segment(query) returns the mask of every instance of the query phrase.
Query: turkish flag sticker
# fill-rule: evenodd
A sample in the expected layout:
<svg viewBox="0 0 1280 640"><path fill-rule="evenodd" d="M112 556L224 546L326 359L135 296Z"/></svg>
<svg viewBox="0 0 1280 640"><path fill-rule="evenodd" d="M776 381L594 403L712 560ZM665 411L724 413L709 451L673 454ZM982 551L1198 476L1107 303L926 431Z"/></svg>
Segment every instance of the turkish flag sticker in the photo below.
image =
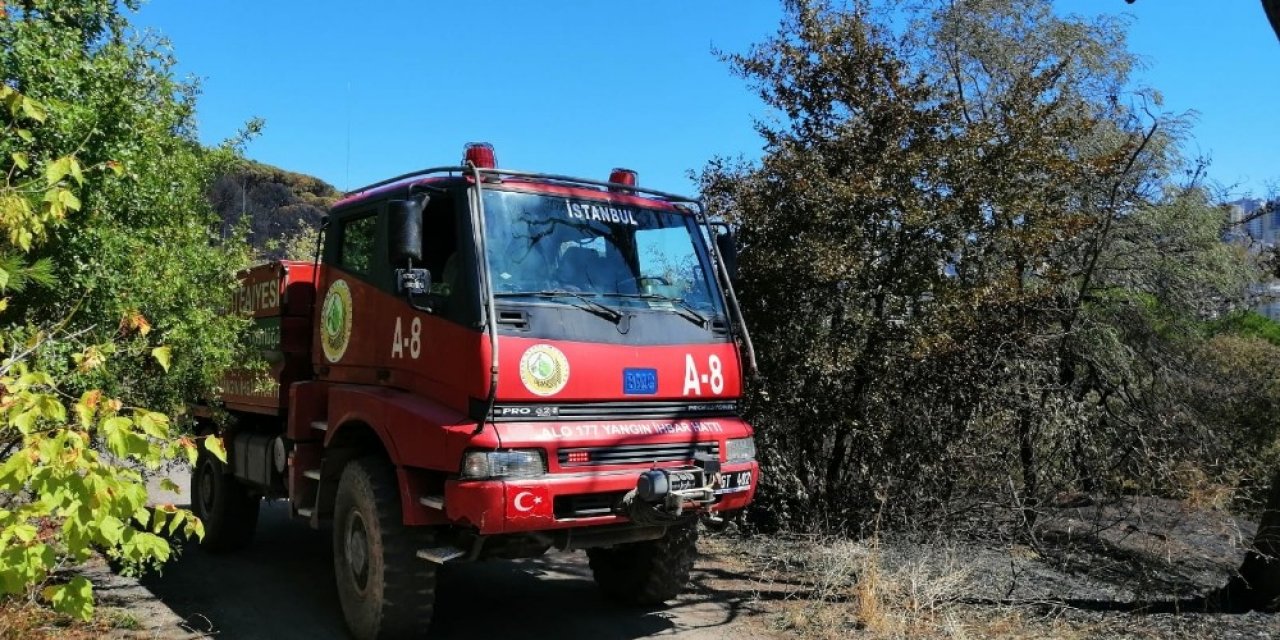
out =
<svg viewBox="0 0 1280 640"><path fill-rule="evenodd" d="M552 515L552 507L550 493L546 487L542 486L521 487L509 485L506 492L508 500L506 508L506 515L508 519L514 519L534 517L546 518Z"/></svg>

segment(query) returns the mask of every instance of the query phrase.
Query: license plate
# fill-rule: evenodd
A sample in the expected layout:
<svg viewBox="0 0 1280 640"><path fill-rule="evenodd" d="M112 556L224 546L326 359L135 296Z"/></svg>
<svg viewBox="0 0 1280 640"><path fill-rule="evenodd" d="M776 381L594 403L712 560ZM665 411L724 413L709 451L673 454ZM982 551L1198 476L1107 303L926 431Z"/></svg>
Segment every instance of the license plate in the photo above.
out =
<svg viewBox="0 0 1280 640"><path fill-rule="evenodd" d="M749 469L744 471L728 472L722 474L720 480L719 484L714 491L715 494L728 494L746 491L750 489L752 480L752 473Z"/></svg>
<svg viewBox="0 0 1280 640"><path fill-rule="evenodd" d="M669 487L671 491L681 491L699 488L705 486L701 469L682 469L680 470L665 470L668 477Z"/></svg>
<svg viewBox="0 0 1280 640"><path fill-rule="evenodd" d="M623 374L624 395L652 395L657 393L657 370L650 368L625 368Z"/></svg>

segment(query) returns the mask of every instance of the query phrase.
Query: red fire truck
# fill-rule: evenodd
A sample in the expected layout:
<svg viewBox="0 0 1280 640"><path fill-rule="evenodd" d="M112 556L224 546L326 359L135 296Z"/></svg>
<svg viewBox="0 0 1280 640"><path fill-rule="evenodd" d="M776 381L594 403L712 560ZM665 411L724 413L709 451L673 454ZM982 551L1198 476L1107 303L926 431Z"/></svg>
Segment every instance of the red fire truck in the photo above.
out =
<svg viewBox="0 0 1280 640"><path fill-rule="evenodd" d="M432 617L436 569L445 562L537 556L550 549L586 551L597 584L613 600L653 605L671 599L683 589L695 558L698 518L718 520L750 503L759 479L751 427L737 416L743 371L754 360L730 279L733 239L710 224L699 201L639 187L635 172L616 168L606 182L499 169L491 145L470 144L461 165L420 170L356 190L331 207L316 262L275 262L245 272L233 306L254 319L252 337L270 366L229 374L221 401L230 419L209 430L227 444L227 463L205 454L192 474L192 506L206 524L206 548L232 550L251 541L261 499L287 498L296 517L332 529L336 584L348 626L359 639L423 635Z"/></svg>

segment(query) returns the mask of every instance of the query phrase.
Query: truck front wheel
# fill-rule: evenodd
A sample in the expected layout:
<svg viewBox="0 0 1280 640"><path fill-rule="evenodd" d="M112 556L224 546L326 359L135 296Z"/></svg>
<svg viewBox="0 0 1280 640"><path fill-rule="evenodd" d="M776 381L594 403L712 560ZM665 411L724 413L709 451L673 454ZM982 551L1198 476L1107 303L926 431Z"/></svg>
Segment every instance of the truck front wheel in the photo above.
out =
<svg viewBox="0 0 1280 640"><path fill-rule="evenodd" d="M252 540L257 524L261 498L248 487L226 473L225 465L202 447L191 477L191 499L194 512L204 524L205 534L201 542L201 546L212 551L227 551L245 547Z"/></svg>
<svg viewBox="0 0 1280 640"><path fill-rule="evenodd" d="M436 566L416 556L418 549L429 546L429 538L417 529L403 526L399 493L394 468L381 458L371 457L352 461L343 468L335 498L333 552L337 588L346 621L354 636L362 640L425 636L433 614L436 577Z"/></svg>
<svg viewBox="0 0 1280 640"><path fill-rule="evenodd" d="M587 553L595 580L607 597L619 602L637 605L655 605L673 599L681 593L687 583L697 555L697 523L694 521L670 527L663 537L655 540L618 545L614 547L589 549Z"/></svg>

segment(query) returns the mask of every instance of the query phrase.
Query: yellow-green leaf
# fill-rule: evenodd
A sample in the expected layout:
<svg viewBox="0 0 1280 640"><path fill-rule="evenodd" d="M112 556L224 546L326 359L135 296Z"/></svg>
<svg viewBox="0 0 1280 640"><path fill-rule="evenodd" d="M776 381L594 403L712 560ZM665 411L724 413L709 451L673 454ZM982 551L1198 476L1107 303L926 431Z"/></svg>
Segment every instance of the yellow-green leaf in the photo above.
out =
<svg viewBox="0 0 1280 640"><path fill-rule="evenodd" d="M181 438L179 443L185 453L189 463L194 466L196 464L198 457L198 450L196 445L189 438Z"/></svg>
<svg viewBox="0 0 1280 640"><path fill-rule="evenodd" d="M142 411L137 414L136 421L138 425L147 435L157 439L164 439L168 437L168 420L167 416L158 413Z"/></svg>
<svg viewBox="0 0 1280 640"><path fill-rule="evenodd" d="M152 355L167 373L169 369L171 361L171 352L169 346L162 346L152 349Z"/></svg>
<svg viewBox="0 0 1280 640"><path fill-rule="evenodd" d="M79 161L73 156L68 156L68 164L69 172L78 185L83 185L83 173Z"/></svg>
<svg viewBox="0 0 1280 640"><path fill-rule="evenodd" d="M59 190L58 196L59 202L65 206L66 208L77 212L81 207L81 200L73 193L67 189Z"/></svg>
<svg viewBox="0 0 1280 640"><path fill-rule="evenodd" d="M46 587L40 594L51 604L54 610L84 621L90 620L93 613L93 590L92 585L85 577L77 576L67 583Z"/></svg>
<svg viewBox="0 0 1280 640"><path fill-rule="evenodd" d="M115 416L104 420L101 424L101 429L108 437L123 430L127 430L132 424L131 420L122 416Z"/></svg>
<svg viewBox="0 0 1280 640"><path fill-rule="evenodd" d="M226 463L226 451L221 439L216 436L208 436L203 439L205 448L219 460Z"/></svg>
<svg viewBox="0 0 1280 640"><path fill-rule="evenodd" d="M63 157L56 160L47 162L45 166L45 172L46 180L49 186L53 186L57 185L67 176L70 171L68 157ZM49 201L50 197L46 196L46 201Z"/></svg>
<svg viewBox="0 0 1280 640"><path fill-rule="evenodd" d="M117 545L121 540L121 535L126 525L117 518L108 514L102 520L99 525L99 530L104 540L110 545Z"/></svg>
<svg viewBox="0 0 1280 640"><path fill-rule="evenodd" d="M34 426L38 415L33 411L27 411L19 414L11 420L11 424L18 429L20 433L25 435L30 433Z"/></svg>
<svg viewBox="0 0 1280 640"><path fill-rule="evenodd" d="M159 533L162 531L167 520L167 515L169 512L161 508L155 508L151 525L151 531L155 533Z"/></svg>
<svg viewBox="0 0 1280 640"><path fill-rule="evenodd" d="M20 152L12 152L11 157L18 168L25 171L29 168L29 160L27 154Z"/></svg>
<svg viewBox="0 0 1280 640"><path fill-rule="evenodd" d="M190 516L188 519L186 530L189 537L193 536L200 540L204 539L205 533L204 525L202 521L194 516Z"/></svg>
<svg viewBox="0 0 1280 640"><path fill-rule="evenodd" d="M75 405L75 410L80 426L86 429L90 429L92 426L95 410L85 405L82 400Z"/></svg>
<svg viewBox="0 0 1280 640"><path fill-rule="evenodd" d="M38 122L44 122L46 118L46 114L43 105L33 99L23 96L21 106L23 113L29 118Z"/></svg>
<svg viewBox="0 0 1280 640"><path fill-rule="evenodd" d="M35 539L38 533L38 529L33 525L26 523L13 526L10 530L17 539L24 543L28 543Z"/></svg>
<svg viewBox="0 0 1280 640"><path fill-rule="evenodd" d="M187 512L180 510L176 510L173 514L168 525L168 535L174 535L181 524L182 523Z"/></svg>

